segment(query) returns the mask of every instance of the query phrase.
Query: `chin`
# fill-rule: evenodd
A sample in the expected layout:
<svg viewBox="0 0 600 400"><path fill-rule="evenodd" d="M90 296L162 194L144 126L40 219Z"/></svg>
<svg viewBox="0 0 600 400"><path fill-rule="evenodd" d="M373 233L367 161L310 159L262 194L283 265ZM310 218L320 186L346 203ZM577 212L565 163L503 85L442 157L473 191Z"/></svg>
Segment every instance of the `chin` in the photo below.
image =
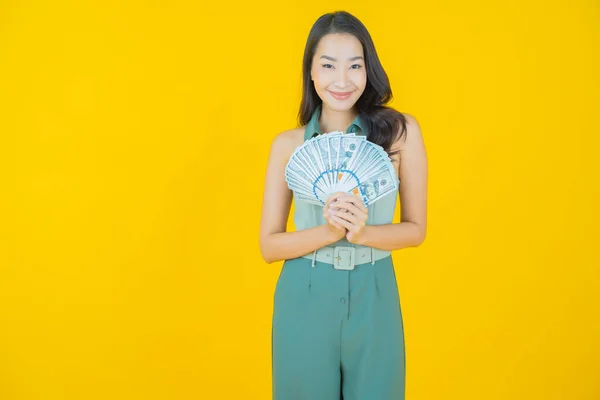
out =
<svg viewBox="0 0 600 400"><path fill-rule="evenodd" d="M328 100L323 100L323 104L325 105L332 110L342 112L352 110L352 109L355 105L357 99L348 99L344 101L339 101L327 99Z"/></svg>

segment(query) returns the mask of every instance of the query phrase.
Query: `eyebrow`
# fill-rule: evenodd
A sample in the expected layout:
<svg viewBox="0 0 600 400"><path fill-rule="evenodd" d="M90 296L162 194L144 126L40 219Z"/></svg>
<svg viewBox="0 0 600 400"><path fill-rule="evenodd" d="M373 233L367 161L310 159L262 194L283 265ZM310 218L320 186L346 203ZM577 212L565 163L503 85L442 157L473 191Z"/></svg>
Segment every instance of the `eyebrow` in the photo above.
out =
<svg viewBox="0 0 600 400"><path fill-rule="evenodd" d="M359 59L364 60L362 56L356 56L348 59L348 61L352 61L359 60ZM324 55L319 58L324 58L328 60L335 61L337 61L338 60L334 58L326 55Z"/></svg>

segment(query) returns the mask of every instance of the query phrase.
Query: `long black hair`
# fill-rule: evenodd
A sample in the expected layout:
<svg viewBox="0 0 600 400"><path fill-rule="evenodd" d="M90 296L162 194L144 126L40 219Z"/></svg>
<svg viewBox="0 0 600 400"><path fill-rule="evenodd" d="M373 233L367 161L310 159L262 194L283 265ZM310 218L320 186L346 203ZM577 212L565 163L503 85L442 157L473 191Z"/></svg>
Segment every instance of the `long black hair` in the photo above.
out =
<svg viewBox="0 0 600 400"><path fill-rule="evenodd" d="M303 63L303 86L302 99L298 116L298 121L301 126L307 124L315 110L322 102L315 89L311 77L311 66L317 45L323 36L333 33L348 33L356 37L361 43L364 51L367 77L366 87L355 105L361 122L367 130L367 139L372 142L381 146L391 155L390 148L395 141L406 134L406 118L403 114L386 105L393 97L389 81L377 55L373 41L368 31L361 21L351 14L343 10L321 15L313 25L309 33L304 52ZM401 125L402 130L398 132Z"/></svg>

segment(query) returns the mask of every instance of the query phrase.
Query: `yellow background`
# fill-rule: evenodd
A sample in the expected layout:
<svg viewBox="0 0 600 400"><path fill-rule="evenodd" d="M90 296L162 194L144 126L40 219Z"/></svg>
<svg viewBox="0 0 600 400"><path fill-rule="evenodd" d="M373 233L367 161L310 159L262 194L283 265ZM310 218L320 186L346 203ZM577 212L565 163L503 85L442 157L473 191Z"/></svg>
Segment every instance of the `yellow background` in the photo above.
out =
<svg viewBox="0 0 600 400"><path fill-rule="evenodd" d="M154 1L34 2L4 0L0 4L0 399L270 399L270 337L273 290L282 263L267 265L260 258L258 239L263 179L270 140L279 132L294 126L300 98L301 60L307 33L319 14L343 8L359 17L370 30L395 92L393 106L418 118L426 141L430 168L427 241L420 247L394 253L405 328L407 351L407 400L454 399L592 400L600 398L600 324L598 144L600 8L593 0L474 2L337 1L251 2Z"/></svg>

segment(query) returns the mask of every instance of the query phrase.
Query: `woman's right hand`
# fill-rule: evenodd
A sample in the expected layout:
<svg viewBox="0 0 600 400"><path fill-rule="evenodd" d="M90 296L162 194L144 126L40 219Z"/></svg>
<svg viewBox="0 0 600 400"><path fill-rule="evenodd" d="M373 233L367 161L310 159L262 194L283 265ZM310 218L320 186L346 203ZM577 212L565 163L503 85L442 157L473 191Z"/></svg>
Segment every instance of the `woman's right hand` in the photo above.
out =
<svg viewBox="0 0 600 400"><path fill-rule="evenodd" d="M330 208L330 205L336 201L338 197L348 194L344 192L337 192L331 194L328 198L323 209L323 215L326 222L327 231L330 236L332 241L334 242L344 238L347 232L346 228L341 225L337 222L332 219L329 212Z"/></svg>

